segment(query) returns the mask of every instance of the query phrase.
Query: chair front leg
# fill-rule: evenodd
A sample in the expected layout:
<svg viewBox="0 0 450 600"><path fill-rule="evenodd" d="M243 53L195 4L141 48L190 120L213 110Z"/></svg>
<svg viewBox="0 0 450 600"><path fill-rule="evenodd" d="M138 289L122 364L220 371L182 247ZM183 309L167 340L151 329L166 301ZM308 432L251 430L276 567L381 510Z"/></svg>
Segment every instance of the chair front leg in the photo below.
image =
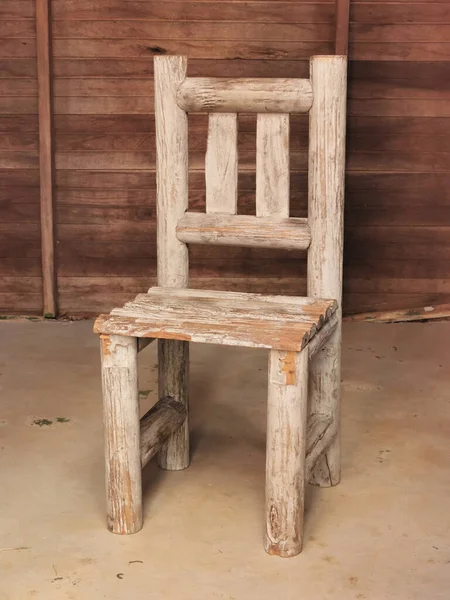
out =
<svg viewBox="0 0 450 600"><path fill-rule="evenodd" d="M137 360L137 338L115 335L101 335L102 380L104 416L107 507L107 522L109 531L119 534L132 534L142 529L142 495L140 441L140 429Z"/></svg>
<svg viewBox="0 0 450 600"><path fill-rule="evenodd" d="M266 525L265 548L268 553L285 557L295 556L301 552L302 546L305 478L305 457L308 378L308 349L298 352L283 352L272 349L269 354L267 437L266 462Z"/></svg>

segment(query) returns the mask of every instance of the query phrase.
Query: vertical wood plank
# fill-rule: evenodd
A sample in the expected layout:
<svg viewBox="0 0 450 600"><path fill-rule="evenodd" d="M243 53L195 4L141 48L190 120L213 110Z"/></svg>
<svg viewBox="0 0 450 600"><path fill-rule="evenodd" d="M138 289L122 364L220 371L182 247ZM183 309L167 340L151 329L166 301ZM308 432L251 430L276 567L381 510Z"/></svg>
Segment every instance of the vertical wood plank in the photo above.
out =
<svg viewBox="0 0 450 600"><path fill-rule="evenodd" d="M177 89L186 76L187 57L169 56L154 57L155 108L157 157L156 166L157 192L157 238L158 254L157 263L158 285L166 287L186 287L188 282L188 253L187 246L176 238L176 224L188 208L188 126L187 113L178 107L176 100Z"/></svg>
<svg viewBox="0 0 450 600"><path fill-rule="evenodd" d="M350 13L350 0L335 0L335 55L347 55L348 53L349 25Z"/></svg>
<svg viewBox="0 0 450 600"><path fill-rule="evenodd" d="M156 136L157 156L156 166L157 184L157 265L158 285L166 287L188 287L188 250L186 244L179 241L176 235L176 226L178 221L184 214L188 207L188 122L186 112L179 108L176 101L176 94L179 86L186 76L187 57L162 56L154 58ZM158 345L159 379L159 398L171 396L182 403L188 412L188 385L189 343L176 340L159 340ZM189 466L189 422L187 417L183 424L166 442L159 453L159 463L161 467L170 470L180 470Z"/></svg>
<svg viewBox="0 0 450 600"><path fill-rule="evenodd" d="M256 215L266 217L270 216L289 217L289 195L290 183L289 160L289 114L263 114L259 113L257 117L257 143L256 166Z"/></svg>
<svg viewBox="0 0 450 600"><path fill-rule="evenodd" d="M54 249L54 219L53 196L53 174L51 80L50 49L51 40L50 33L50 11L49 6L50 0L36 0L36 28L37 60L39 131L40 198L41 243L43 286L43 311L45 316L55 317L57 312Z"/></svg>
<svg viewBox="0 0 450 600"><path fill-rule="evenodd" d="M101 335L102 378L105 438L105 456L107 503L107 519L108 527L113 533L130 534L139 531L142 527L142 495L140 441L140 426L138 393L137 342L136 338L113 335Z"/></svg>
<svg viewBox="0 0 450 600"><path fill-rule="evenodd" d="M282 352L273 350L269 352L268 403L266 459L266 525L265 548L268 553L285 557L296 556L302 550L302 539L304 507L306 429L308 382L308 348L300 352Z"/></svg>
<svg viewBox="0 0 450 600"><path fill-rule="evenodd" d="M343 235L345 160L346 103L347 58L343 56L318 56L311 59L311 76L314 100L310 113L309 156L308 218L312 239L308 254L308 273L307 278L308 296L337 299L339 323L329 340L314 357L310 366L310 384L311 414L322 414L332 418L336 436L330 447L316 465L310 481L318 485L336 485L340 479L340 441L339 437L340 419L340 377Z"/></svg>
<svg viewBox="0 0 450 600"><path fill-rule="evenodd" d="M217 213L236 214L237 208L238 162L238 150L237 146L238 122L236 113L211 114L209 116L207 148L205 166L206 194L206 213Z"/></svg>

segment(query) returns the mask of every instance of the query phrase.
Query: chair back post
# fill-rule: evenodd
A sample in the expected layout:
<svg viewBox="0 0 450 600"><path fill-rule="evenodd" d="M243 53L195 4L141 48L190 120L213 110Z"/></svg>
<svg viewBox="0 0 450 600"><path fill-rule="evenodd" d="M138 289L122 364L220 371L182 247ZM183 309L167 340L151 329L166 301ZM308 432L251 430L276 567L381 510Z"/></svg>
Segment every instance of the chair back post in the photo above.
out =
<svg viewBox="0 0 450 600"><path fill-rule="evenodd" d="M343 235L345 164L346 102L347 70L347 56L316 56L311 59L310 68L313 97L313 102L309 115L309 155L308 178L308 221L311 231L311 243L308 251L307 294L311 297L332 298L337 300L341 312L342 296Z"/></svg>
<svg viewBox="0 0 450 600"><path fill-rule="evenodd" d="M178 89L186 77L187 65L187 58L179 56L163 56L154 58L155 110L157 159L156 163L157 203L157 274L159 286L183 288L188 286L189 269L187 245L178 239L176 233L176 225L188 208L188 124L187 113L178 106L176 97Z"/></svg>

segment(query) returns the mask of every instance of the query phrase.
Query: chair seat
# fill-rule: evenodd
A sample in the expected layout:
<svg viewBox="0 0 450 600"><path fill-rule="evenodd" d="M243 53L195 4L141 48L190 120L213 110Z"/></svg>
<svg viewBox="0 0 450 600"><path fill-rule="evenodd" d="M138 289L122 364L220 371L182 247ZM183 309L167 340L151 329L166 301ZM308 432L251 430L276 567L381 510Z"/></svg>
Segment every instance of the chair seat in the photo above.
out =
<svg viewBox="0 0 450 600"><path fill-rule="evenodd" d="M266 348L290 351L300 351L333 315L337 309L337 301L331 300L286 296L268 296L259 294L153 287L145 294L140 294L132 301L106 315L98 316L93 330L98 333L150 338L174 339L188 341L229 345Z"/></svg>

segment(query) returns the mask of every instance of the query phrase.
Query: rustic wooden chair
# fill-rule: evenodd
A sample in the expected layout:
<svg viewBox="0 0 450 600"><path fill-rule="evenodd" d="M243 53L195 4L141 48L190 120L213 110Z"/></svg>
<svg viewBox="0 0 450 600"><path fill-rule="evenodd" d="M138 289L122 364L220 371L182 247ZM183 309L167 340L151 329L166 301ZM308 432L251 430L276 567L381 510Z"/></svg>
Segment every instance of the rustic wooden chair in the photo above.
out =
<svg viewBox="0 0 450 600"><path fill-rule="evenodd" d="M158 286L96 320L95 331L101 335L101 346L106 448L106 475L108 528L119 534L135 533L142 528L141 468L159 451L159 465L166 470L180 470L189 466L188 388L189 341L269 349L269 361L266 475L266 552L282 556L293 556L301 552L305 481L326 487L340 482L339 421L343 218L347 62L345 56L316 56L311 59L311 79L239 79L186 77L187 58L163 55L154 61L157 148ZM188 247L190 243L253 246L269 248L308 249L308 297L268 296L257 294L188 289ZM309 112L309 199L308 218L289 218L289 113ZM256 216L237 216L237 113L257 113ZM206 183L206 214L188 212L188 112L210 112L205 171ZM140 420L137 369L138 352L155 338L159 339L159 402Z"/></svg>

